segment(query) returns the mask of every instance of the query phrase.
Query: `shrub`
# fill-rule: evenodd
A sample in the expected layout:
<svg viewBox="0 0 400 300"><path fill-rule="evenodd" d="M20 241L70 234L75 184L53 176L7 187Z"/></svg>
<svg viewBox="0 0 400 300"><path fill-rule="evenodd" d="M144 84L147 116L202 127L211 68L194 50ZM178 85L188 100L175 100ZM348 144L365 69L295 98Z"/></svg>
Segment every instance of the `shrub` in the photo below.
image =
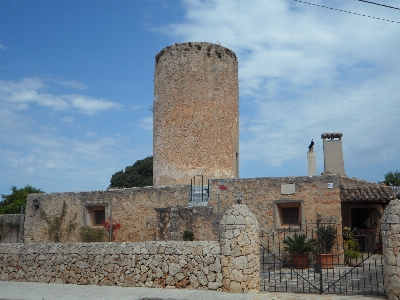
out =
<svg viewBox="0 0 400 300"><path fill-rule="evenodd" d="M194 237L194 233L191 231L185 230L183 234L183 240L186 241L193 241Z"/></svg>
<svg viewBox="0 0 400 300"><path fill-rule="evenodd" d="M343 230L343 239L346 240L353 240L355 239L355 235L357 231L357 228L353 227L354 228L348 227L344 227Z"/></svg>
<svg viewBox="0 0 400 300"><path fill-rule="evenodd" d="M94 228L86 226L84 226L80 228L80 235L82 242L104 242L105 238L105 230L101 228Z"/></svg>
<svg viewBox="0 0 400 300"><path fill-rule="evenodd" d="M314 252L315 250L316 243L315 239L309 238L308 239L306 234L299 234L295 233L293 237L287 236L283 242L284 246L284 250L289 252L292 254L303 254L305 255L311 252Z"/></svg>
<svg viewBox="0 0 400 300"><path fill-rule="evenodd" d="M318 240L320 244L321 248L321 253L327 254L328 253L332 253L333 246L336 239L336 229L334 225L326 225L328 226L323 226L319 227L317 232Z"/></svg>
<svg viewBox="0 0 400 300"><path fill-rule="evenodd" d="M111 226L112 228L112 239L114 242L116 235L117 231L122 227L121 223L117 222L113 219L112 218L112 222L110 222L110 218L108 218L107 221L103 222L102 221L102 225L107 232L110 233Z"/></svg>
<svg viewBox="0 0 400 300"><path fill-rule="evenodd" d="M359 251L359 244L355 237L355 234L357 230L356 228L344 227L343 233L344 241L344 254L345 260L348 264L352 258L353 259L361 258L361 254Z"/></svg>
<svg viewBox="0 0 400 300"><path fill-rule="evenodd" d="M353 250L350 250L348 249L344 251L345 262L346 260L347 264L350 260L350 259L354 259L361 258L361 253L357 251Z"/></svg>
<svg viewBox="0 0 400 300"><path fill-rule="evenodd" d="M348 250L359 251L359 244L357 240L356 239L353 239L349 240L345 240L344 242L344 246L345 250Z"/></svg>

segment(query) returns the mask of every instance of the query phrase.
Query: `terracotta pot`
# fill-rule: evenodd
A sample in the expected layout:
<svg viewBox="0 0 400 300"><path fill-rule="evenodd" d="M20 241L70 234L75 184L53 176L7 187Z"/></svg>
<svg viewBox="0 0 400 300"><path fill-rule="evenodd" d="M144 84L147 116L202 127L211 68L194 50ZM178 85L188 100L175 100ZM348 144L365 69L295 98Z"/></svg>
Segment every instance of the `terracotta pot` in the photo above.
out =
<svg viewBox="0 0 400 300"><path fill-rule="evenodd" d="M294 267L299 269L303 269L308 267L308 255L298 254L292 254L292 259Z"/></svg>
<svg viewBox="0 0 400 300"><path fill-rule="evenodd" d="M327 253L329 254L319 254L318 257L318 264L322 265L321 266L321 269L332 269L333 267L333 254L331 253Z"/></svg>

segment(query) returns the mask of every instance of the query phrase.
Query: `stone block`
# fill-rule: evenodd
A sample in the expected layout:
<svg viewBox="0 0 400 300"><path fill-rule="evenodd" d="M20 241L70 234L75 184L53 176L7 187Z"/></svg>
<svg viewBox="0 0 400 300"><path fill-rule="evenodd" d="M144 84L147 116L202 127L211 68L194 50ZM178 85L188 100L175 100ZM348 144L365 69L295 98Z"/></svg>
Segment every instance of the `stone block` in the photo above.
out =
<svg viewBox="0 0 400 300"><path fill-rule="evenodd" d="M282 195L286 195L295 194L296 192L296 188L295 184L282 184L281 187L281 193Z"/></svg>
<svg viewBox="0 0 400 300"><path fill-rule="evenodd" d="M242 293L243 291L241 285L241 283L233 281L230 281L229 288L229 290L228 291L232 293Z"/></svg>
<svg viewBox="0 0 400 300"><path fill-rule="evenodd" d="M232 260L233 266L235 269L242 270L246 269L248 266L248 261L247 256L238 256L240 257L236 257Z"/></svg>

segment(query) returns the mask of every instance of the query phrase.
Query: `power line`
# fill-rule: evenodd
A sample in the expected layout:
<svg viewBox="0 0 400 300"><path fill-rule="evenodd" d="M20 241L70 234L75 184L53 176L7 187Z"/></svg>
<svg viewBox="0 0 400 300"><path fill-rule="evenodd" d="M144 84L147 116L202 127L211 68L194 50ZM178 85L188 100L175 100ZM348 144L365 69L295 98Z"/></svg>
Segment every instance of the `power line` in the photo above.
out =
<svg viewBox="0 0 400 300"><path fill-rule="evenodd" d="M312 3L311 3L304 1L298 0L294 0L294 1L306 4L320 7L333 10L338 11L355 15L371 18L375 19L389 22L396 23L400 24L400 22L398 21L394 21L377 17L375 17L358 13L348 11L325 6ZM368 1L363 1L366 2ZM362 0L358 0L360 1Z"/></svg>
<svg viewBox="0 0 400 300"><path fill-rule="evenodd" d="M400 10L400 8L395 7L382 4L369 1L363 0L358 0L358 1L367 3L380 6L393 9L398 10Z"/></svg>

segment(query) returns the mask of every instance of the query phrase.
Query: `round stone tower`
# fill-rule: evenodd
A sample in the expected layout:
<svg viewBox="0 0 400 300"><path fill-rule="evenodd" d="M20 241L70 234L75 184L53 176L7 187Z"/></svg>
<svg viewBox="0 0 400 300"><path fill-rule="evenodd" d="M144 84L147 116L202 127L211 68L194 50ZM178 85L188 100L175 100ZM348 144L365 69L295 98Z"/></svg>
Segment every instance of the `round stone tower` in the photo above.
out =
<svg viewBox="0 0 400 300"><path fill-rule="evenodd" d="M238 144L239 128L238 123L238 63L235 53L220 45L202 42L189 42L166 47L157 54L155 61L153 124L153 182L155 186L179 184L189 184L193 176L202 175L208 178L237 178L239 173L238 166L239 155Z"/></svg>

